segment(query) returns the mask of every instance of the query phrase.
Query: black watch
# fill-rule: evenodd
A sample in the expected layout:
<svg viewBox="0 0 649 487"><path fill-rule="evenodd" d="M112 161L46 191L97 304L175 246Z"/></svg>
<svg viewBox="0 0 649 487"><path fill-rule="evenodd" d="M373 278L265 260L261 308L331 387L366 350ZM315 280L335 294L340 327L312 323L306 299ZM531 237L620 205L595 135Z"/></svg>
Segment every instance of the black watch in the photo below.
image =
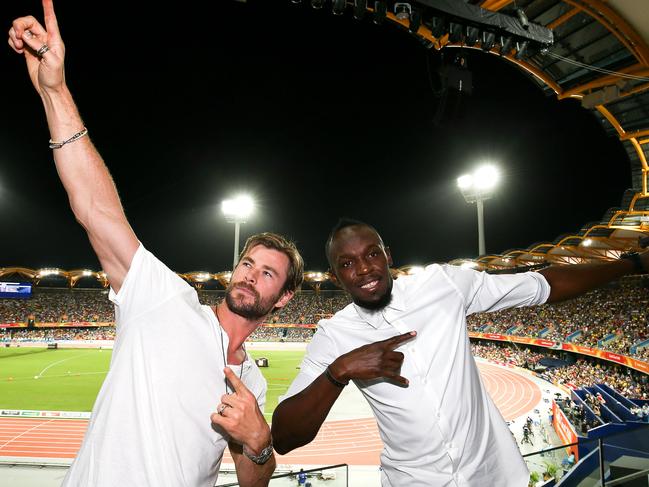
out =
<svg viewBox="0 0 649 487"><path fill-rule="evenodd" d="M620 259L627 259L633 261L634 269L635 273L640 274L644 274L648 272L643 263L640 254L637 252L628 252L620 255Z"/></svg>
<svg viewBox="0 0 649 487"><path fill-rule="evenodd" d="M272 437L270 443L270 444L261 451L259 455L254 455L248 452L245 446L243 446L243 452L245 456L253 462L258 465L263 465L269 460L273 453L273 448Z"/></svg>

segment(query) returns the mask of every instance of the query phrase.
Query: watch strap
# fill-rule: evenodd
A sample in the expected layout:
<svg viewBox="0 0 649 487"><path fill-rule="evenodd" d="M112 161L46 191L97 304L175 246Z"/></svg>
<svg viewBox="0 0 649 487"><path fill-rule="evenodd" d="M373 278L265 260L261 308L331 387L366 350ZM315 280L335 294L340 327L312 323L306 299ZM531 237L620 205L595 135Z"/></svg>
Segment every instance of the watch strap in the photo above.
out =
<svg viewBox="0 0 649 487"><path fill-rule="evenodd" d="M268 446L261 450L260 455L254 455L247 451L247 450L244 444L243 449L243 454L249 459L253 462L258 465L263 465L269 460L273 453L273 448L272 437Z"/></svg>

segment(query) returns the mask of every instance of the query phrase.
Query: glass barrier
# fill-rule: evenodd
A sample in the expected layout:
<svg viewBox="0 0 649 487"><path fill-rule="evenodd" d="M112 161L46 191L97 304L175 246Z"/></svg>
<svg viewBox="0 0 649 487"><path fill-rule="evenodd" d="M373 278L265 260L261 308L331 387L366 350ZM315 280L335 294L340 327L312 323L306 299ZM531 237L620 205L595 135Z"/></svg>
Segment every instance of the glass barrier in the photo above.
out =
<svg viewBox="0 0 649 487"><path fill-rule="evenodd" d="M554 485L562 487L613 487L617 486L638 487L649 487L649 425L640 423L634 424L607 424L588 431L587 437L581 438L576 442L529 453L523 455L531 473L530 486L537 487L550 487Z"/></svg>
<svg viewBox="0 0 649 487"><path fill-rule="evenodd" d="M299 468L289 471L282 472L278 469L271 479L269 486L276 487L293 487L298 486L311 487L348 487L348 478L349 476L347 464L340 464L331 466L309 469L305 469L301 472ZM234 487L238 485L235 471L220 471L219 478L216 487ZM301 473L305 476L305 483L299 484L299 477Z"/></svg>

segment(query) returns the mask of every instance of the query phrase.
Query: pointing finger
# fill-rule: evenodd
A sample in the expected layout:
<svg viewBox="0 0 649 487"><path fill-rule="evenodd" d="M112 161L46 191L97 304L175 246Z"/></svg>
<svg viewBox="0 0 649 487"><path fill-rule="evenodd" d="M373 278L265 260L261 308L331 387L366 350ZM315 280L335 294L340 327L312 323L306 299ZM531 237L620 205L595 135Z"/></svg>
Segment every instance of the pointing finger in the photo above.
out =
<svg viewBox="0 0 649 487"><path fill-rule="evenodd" d="M403 343L413 338L417 335L417 331L411 331L406 333L399 335L390 338L385 341L389 348L393 350L399 346Z"/></svg>
<svg viewBox="0 0 649 487"><path fill-rule="evenodd" d="M43 0L43 7L44 13L45 27L48 33L48 41L53 44L60 42L60 33L56 16L54 10L53 4L53 0Z"/></svg>
<svg viewBox="0 0 649 487"><path fill-rule="evenodd" d="M243 382L236 375L229 367L224 367L224 373L226 378L232 386L234 392L240 394L249 392L247 388ZM241 367L245 366L242 363Z"/></svg>
<svg viewBox="0 0 649 487"><path fill-rule="evenodd" d="M397 374L396 374L387 373L383 376L393 382L395 382L404 386L408 386L409 384L409 380Z"/></svg>

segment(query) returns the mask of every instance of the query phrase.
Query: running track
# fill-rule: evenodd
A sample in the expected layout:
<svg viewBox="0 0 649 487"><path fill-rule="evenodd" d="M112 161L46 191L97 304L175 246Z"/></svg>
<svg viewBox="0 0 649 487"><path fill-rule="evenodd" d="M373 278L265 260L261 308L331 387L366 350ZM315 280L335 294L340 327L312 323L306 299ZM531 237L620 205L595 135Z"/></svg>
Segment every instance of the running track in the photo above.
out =
<svg viewBox="0 0 649 487"><path fill-rule="evenodd" d="M326 422L316 438L312 443L285 456L278 456L277 464L320 465L346 463L350 465L378 465L382 445L374 418ZM0 418L0 457L20 457L62 459L72 459L79 448L87 426L87 421L45 418ZM507 421L525 415L541 401L541 392L538 386L528 379L503 367L480 362L479 367L484 383L492 398ZM233 463L227 453L223 463Z"/></svg>

